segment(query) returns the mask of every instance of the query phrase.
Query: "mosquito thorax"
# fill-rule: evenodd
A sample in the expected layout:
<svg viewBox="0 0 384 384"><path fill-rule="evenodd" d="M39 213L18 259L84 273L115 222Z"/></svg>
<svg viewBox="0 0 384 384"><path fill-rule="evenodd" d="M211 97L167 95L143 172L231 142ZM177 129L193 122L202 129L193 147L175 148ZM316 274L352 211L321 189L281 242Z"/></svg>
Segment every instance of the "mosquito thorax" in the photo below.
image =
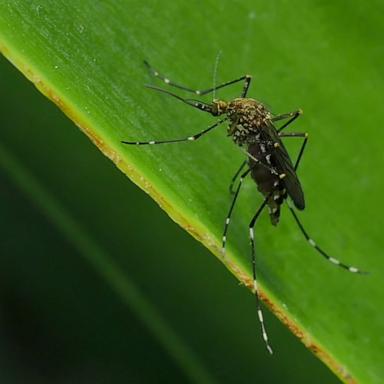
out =
<svg viewBox="0 0 384 384"><path fill-rule="evenodd" d="M272 116L271 114L263 104L251 98L237 98L228 103L226 110L226 114L230 122L228 129L228 135L233 137L233 140L238 144L242 144L251 143L257 141L261 130L270 120Z"/></svg>

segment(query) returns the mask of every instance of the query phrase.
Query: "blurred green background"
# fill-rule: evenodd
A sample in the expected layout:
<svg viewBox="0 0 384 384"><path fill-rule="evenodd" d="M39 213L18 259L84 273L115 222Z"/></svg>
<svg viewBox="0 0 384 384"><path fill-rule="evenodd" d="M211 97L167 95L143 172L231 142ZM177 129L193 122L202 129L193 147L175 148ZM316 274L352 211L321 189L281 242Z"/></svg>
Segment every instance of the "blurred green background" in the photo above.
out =
<svg viewBox="0 0 384 384"><path fill-rule="evenodd" d="M335 383L339 381L270 314L266 312L266 321L276 347L276 354L270 358L262 344L252 295L203 247L181 229L147 196L118 171L58 109L34 89L32 85L4 59L0 57L0 186L0 247L1 257L0 280L0 383L168 383L172 382L269 383ZM114 274L116 283L111 287L107 274ZM96 255L96 259L88 258L89 253Z"/></svg>

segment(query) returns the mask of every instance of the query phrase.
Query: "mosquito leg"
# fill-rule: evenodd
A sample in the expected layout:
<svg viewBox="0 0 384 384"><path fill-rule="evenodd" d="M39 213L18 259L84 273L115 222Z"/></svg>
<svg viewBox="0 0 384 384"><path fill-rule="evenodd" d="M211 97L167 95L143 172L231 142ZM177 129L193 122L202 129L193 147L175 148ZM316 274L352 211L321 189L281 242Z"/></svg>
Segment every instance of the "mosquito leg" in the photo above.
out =
<svg viewBox="0 0 384 384"><path fill-rule="evenodd" d="M291 132L287 133L279 133L279 137L285 137L290 138L288 137L299 138L304 138L304 139L294 166L295 171L297 171L298 167L305 149L307 144L308 138L308 133L296 132Z"/></svg>
<svg viewBox="0 0 384 384"><path fill-rule="evenodd" d="M231 216L241 188L244 178L248 175L251 170L251 168L241 174L238 185L234 194L230 208L228 213L226 217L223 234L222 239L222 253L225 254L226 241L227 237L227 232L229 227L230 219L231 221ZM244 162L242 166L239 170L238 173L240 172L246 162Z"/></svg>
<svg viewBox="0 0 384 384"><path fill-rule="evenodd" d="M245 77L244 75L244 83L243 90L241 96L243 98L245 98L247 95L250 85L252 79L250 75L246 75Z"/></svg>
<svg viewBox="0 0 384 384"><path fill-rule="evenodd" d="M166 84L182 90L188 92L193 93L197 95L205 95L210 93L214 91L236 83L241 81L245 81L244 89L243 93L247 91L249 86L250 80L250 76L246 75L241 77L234 80L229 81L215 87L203 90L197 90L175 83L166 77L161 74L156 70L146 61L143 62L147 67L149 71L153 76L162 80Z"/></svg>
<svg viewBox="0 0 384 384"><path fill-rule="evenodd" d="M343 263L337 259L330 256L320 248L312 238L308 234L304 228L295 211L292 206L288 203L289 208L299 228L306 239L310 245L316 249L318 253L319 253L326 259L336 265L349 271L350 272L363 274L367 272L362 271L355 267L347 265ZM295 168L294 166L295 172L298 167L308 140L308 134L300 132L291 132L289 133L279 133L279 137L283 137L304 138L302 145L295 163Z"/></svg>
<svg viewBox="0 0 384 384"><path fill-rule="evenodd" d="M302 233L310 245L316 249L318 253L324 257L327 260L335 265L340 267L348 271L354 273L365 274L368 272L365 272L353 266L348 265L343 263L337 259L328 255L328 254L319 247L316 243L308 234L304 228L295 211L292 206L288 204L290 210L296 222Z"/></svg>
<svg viewBox="0 0 384 384"><path fill-rule="evenodd" d="M232 194L232 195L236 192L233 190L233 186L238 176L244 167L247 163L247 162L248 161L244 160L240 167L232 178L229 188L230 194Z"/></svg>
<svg viewBox="0 0 384 384"><path fill-rule="evenodd" d="M204 130L192 136L187 137L178 139L165 140L161 141L157 141L153 140L149 141L122 141L123 144L134 145L152 145L163 144L180 142L195 141L222 123L227 119L225 118L220 120L219 120Z"/></svg>
<svg viewBox="0 0 384 384"><path fill-rule="evenodd" d="M299 109L299 110L292 112L276 116L271 119L272 122L275 122L280 120L289 119L288 121L279 128L278 127L277 132L280 132L290 124L302 114L302 110Z"/></svg>
<svg viewBox="0 0 384 384"><path fill-rule="evenodd" d="M265 343L267 350L272 354L273 352L268 340L268 336L265 328L261 306L257 281L256 270L256 260L255 249L254 232L254 228L257 220L259 216L265 207L269 198L271 195L270 193L264 200L262 204L259 208L249 224L249 232L251 248L252 271L253 275L253 288L256 300L258 316L262 332L263 339Z"/></svg>
<svg viewBox="0 0 384 384"><path fill-rule="evenodd" d="M234 194L230 208L226 218L223 234L222 241L222 251L225 255L225 250L227 237L227 233L233 210L240 190L244 179L252 170L257 165L264 165L261 161L252 156L252 158L256 163L248 169L242 174L241 173L240 179ZM270 167L266 166L266 168L270 170L272 174L278 175L281 180L285 177L285 174L278 174ZM234 180L241 171L243 167L247 164L247 161L244 161L234 177L231 184L232 185ZM266 198L268 199L271 194Z"/></svg>

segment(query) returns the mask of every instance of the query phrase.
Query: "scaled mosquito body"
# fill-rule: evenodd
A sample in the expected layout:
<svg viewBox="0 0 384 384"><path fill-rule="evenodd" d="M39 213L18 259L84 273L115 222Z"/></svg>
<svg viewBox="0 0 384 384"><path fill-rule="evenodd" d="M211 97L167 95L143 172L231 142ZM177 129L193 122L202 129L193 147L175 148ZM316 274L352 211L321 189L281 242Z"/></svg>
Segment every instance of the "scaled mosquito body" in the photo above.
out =
<svg viewBox="0 0 384 384"><path fill-rule="evenodd" d="M301 110L279 115L274 115L261 103L247 96L252 77L247 75L206 90L194 90L174 83L152 68L148 63L144 62L152 75L162 80L165 84L199 96L205 95L238 82L243 82L243 89L240 97L229 101L214 99L210 104L194 99L186 99L164 89L149 85L147 87L169 95L197 109L215 116L220 116L219 120L204 130L194 135L183 138L159 141L155 140L147 141L122 141L122 143L132 145L149 145L195 141L221 124L227 121L229 123L227 133L237 145L243 149L247 157L231 180L230 188L233 198L225 222L222 240L223 254L225 251L227 235L232 213L245 177L251 175L264 199L249 224L249 235L251 247L251 254L253 278L253 288L256 299L258 315L264 341L269 352L272 353L265 328L260 304L256 273L256 265L254 231L255 223L265 207L268 206L271 223L276 226L279 221L281 206L289 196L297 210L303 210L305 206L304 194L296 172L308 140L308 134L301 132L283 132L291 123L301 115ZM357 268L347 265L325 253L308 234L301 223L293 207L288 200L288 206L300 230L310 245L316 249L323 257L332 263L353 273L364 273ZM302 138L302 144L296 160L292 162L281 138ZM277 129L274 122L285 120L284 124ZM233 188L237 180L237 187Z"/></svg>

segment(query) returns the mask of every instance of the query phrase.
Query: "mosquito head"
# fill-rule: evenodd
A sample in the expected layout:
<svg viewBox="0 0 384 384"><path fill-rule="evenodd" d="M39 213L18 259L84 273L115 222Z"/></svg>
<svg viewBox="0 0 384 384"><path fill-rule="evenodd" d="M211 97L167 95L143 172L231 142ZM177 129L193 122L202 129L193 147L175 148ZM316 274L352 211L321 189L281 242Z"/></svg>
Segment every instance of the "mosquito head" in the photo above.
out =
<svg viewBox="0 0 384 384"><path fill-rule="evenodd" d="M211 105L211 114L214 116L218 116L223 114L226 113L228 105L228 103L222 100L220 100L214 99Z"/></svg>

